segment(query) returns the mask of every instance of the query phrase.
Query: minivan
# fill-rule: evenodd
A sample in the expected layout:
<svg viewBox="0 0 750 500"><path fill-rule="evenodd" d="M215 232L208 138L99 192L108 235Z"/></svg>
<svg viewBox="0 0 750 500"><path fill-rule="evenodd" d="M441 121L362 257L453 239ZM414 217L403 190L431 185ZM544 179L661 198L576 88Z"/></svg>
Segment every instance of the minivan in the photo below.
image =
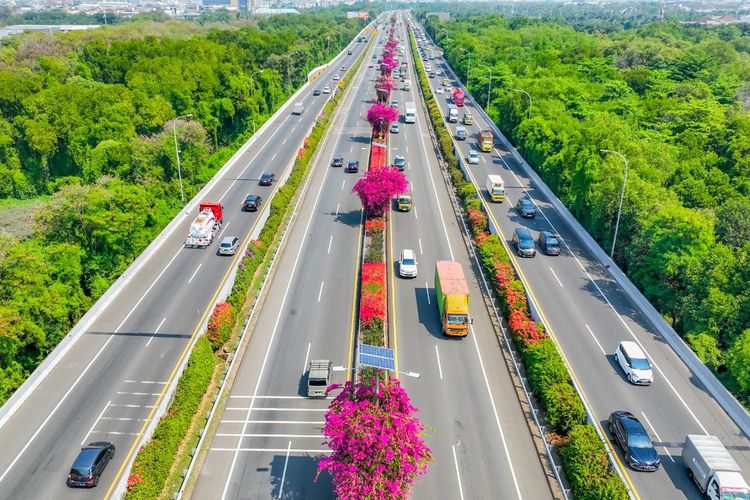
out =
<svg viewBox="0 0 750 500"><path fill-rule="evenodd" d="M233 236L227 236L220 242L218 253L221 255L234 255L239 247L239 237Z"/></svg>
<svg viewBox="0 0 750 500"><path fill-rule="evenodd" d="M653 381L653 374L650 362L641 348L636 342L630 341L621 341L618 345L614 355L615 360L623 370L630 383L637 385L650 385Z"/></svg>
<svg viewBox="0 0 750 500"><path fill-rule="evenodd" d="M558 239L552 232L548 231L541 231L538 238L538 243L539 247L544 254L553 256L560 255L560 251L561 251Z"/></svg>
<svg viewBox="0 0 750 500"><path fill-rule="evenodd" d="M109 461L114 457L115 451L115 446L110 442L93 442L82 448L70 469L66 483L70 487L93 487L97 486L101 475Z"/></svg>
<svg viewBox="0 0 750 500"><path fill-rule="evenodd" d="M401 253L399 261L399 273L401 277L409 277L413 278L417 277L418 272L417 269L417 263L415 255L413 250L409 249L404 249Z"/></svg>
<svg viewBox="0 0 750 500"><path fill-rule="evenodd" d="M467 137L467 131L465 127L460 126L456 128L455 138L458 140L465 140Z"/></svg>
<svg viewBox="0 0 750 500"><path fill-rule="evenodd" d="M536 248L534 240L528 229L521 227L514 229L512 242L517 254L522 257L534 257L536 253Z"/></svg>

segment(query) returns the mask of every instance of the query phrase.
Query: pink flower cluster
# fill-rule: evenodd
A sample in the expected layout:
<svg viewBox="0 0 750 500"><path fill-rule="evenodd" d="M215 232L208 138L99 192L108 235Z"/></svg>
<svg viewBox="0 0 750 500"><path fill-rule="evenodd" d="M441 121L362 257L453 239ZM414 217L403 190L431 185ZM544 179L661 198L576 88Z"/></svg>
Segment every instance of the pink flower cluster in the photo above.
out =
<svg viewBox="0 0 750 500"><path fill-rule="evenodd" d="M377 103L368 108L367 120L376 131L385 131L390 123L396 121L398 118L398 111L394 108L382 103Z"/></svg>
<svg viewBox="0 0 750 500"><path fill-rule="evenodd" d="M407 191L408 185L408 181L405 175L396 168L388 167L371 169L355 183L352 191L358 195L363 205L369 216L374 217L380 216L386 212L390 206L391 200L394 196L401 194Z"/></svg>
<svg viewBox="0 0 750 500"><path fill-rule="evenodd" d="M337 498L344 500L366 499L379 500L407 498L414 480L425 473L428 465L432 459L432 453L421 437L425 427L415 416L416 411L397 379L381 380L377 397L373 386L347 383L332 402L325 416L325 443L334 451L331 455L322 459L318 466L318 474L326 469L333 478ZM332 386L329 390L340 387Z"/></svg>

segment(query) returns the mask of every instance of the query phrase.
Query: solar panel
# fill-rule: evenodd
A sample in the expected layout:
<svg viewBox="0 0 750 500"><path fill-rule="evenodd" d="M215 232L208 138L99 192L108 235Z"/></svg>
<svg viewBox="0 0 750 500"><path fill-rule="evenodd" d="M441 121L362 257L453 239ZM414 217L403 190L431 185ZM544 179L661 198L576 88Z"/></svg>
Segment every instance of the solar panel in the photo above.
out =
<svg viewBox="0 0 750 500"><path fill-rule="evenodd" d="M359 364L392 371L395 370L394 354L393 350L372 345L364 344L360 344L359 349Z"/></svg>

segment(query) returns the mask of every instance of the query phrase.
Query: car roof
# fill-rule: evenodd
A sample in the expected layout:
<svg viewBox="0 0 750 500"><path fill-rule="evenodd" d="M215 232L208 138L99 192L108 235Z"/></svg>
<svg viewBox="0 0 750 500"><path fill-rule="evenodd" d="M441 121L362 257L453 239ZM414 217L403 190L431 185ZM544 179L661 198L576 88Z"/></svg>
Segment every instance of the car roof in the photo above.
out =
<svg viewBox="0 0 750 500"><path fill-rule="evenodd" d="M478 156L478 152L476 150L472 149L470 151L470 155L473 154L477 154Z"/></svg>
<svg viewBox="0 0 750 500"><path fill-rule="evenodd" d="M102 449L101 447L83 447L76 458L72 466L74 468L90 468L93 464L96 458L99 454Z"/></svg>
<svg viewBox="0 0 750 500"><path fill-rule="evenodd" d="M623 424L623 426L627 428L629 434L639 434L648 435L643 425L632 413L625 411L618 411L617 414Z"/></svg>
<svg viewBox="0 0 750 500"><path fill-rule="evenodd" d="M641 358L645 359L646 357L644 352L636 342L632 341L622 341L620 344L621 349L631 358L639 359Z"/></svg>
<svg viewBox="0 0 750 500"><path fill-rule="evenodd" d="M413 250L409 249L404 249L402 252L402 257L405 258L409 258L414 259L415 255Z"/></svg>
<svg viewBox="0 0 750 500"><path fill-rule="evenodd" d="M359 161L355 159L352 159L348 160L348 163L351 164L355 163L359 163Z"/></svg>
<svg viewBox="0 0 750 500"><path fill-rule="evenodd" d="M544 238L545 239L553 239L557 240L557 236L553 233L549 231L541 231L541 233L540 233Z"/></svg>
<svg viewBox="0 0 750 500"><path fill-rule="evenodd" d="M522 227L518 227L514 230L520 239L521 238L525 239L527 238L531 238L531 234L529 230L526 228Z"/></svg>
<svg viewBox="0 0 750 500"><path fill-rule="evenodd" d="M255 194L249 194L246 196L246 200L254 200L260 198L260 196Z"/></svg>
<svg viewBox="0 0 750 500"><path fill-rule="evenodd" d="M235 236L225 236L222 240L221 242L222 244L227 243L231 243L239 238Z"/></svg>
<svg viewBox="0 0 750 500"><path fill-rule="evenodd" d="M405 160L405 157L402 155L397 155L393 158L396 160Z"/></svg>

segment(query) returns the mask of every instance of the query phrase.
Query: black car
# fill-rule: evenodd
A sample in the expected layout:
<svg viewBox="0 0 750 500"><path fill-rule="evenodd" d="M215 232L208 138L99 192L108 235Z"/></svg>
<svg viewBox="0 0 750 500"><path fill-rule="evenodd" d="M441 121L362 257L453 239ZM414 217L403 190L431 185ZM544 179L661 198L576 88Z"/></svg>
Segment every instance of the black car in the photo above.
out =
<svg viewBox="0 0 750 500"><path fill-rule="evenodd" d="M359 161L357 160L349 160L346 167L345 171L348 172L358 172L359 168Z"/></svg>
<svg viewBox="0 0 750 500"><path fill-rule="evenodd" d="M352 51L350 50L348 50L347 55L351 55L352 53Z"/></svg>
<svg viewBox="0 0 750 500"><path fill-rule="evenodd" d="M337 156L334 156L332 161L331 164L332 167L343 167L343 163L344 161L343 156L339 155L335 155Z"/></svg>
<svg viewBox="0 0 750 500"><path fill-rule="evenodd" d="M536 249L534 240L528 229L520 227L514 230L512 242L517 254L522 257L534 257L536 253Z"/></svg>
<svg viewBox="0 0 750 500"><path fill-rule="evenodd" d="M261 207L262 199L259 195L247 195L243 203L242 207L243 211L257 211Z"/></svg>
<svg viewBox="0 0 750 500"><path fill-rule="evenodd" d="M66 483L70 487L95 487L98 483L100 477L109 461L114 457L115 451L115 446L110 442L93 442L82 448L71 468Z"/></svg>
<svg viewBox="0 0 750 500"><path fill-rule="evenodd" d="M313 96L320 96L321 94L321 90L317 88L316 87L313 91Z"/></svg>
<svg viewBox="0 0 750 500"><path fill-rule="evenodd" d="M276 178L275 174L266 172L263 172L259 180L259 185L264 186L271 186L276 179Z"/></svg>
<svg viewBox="0 0 750 500"><path fill-rule="evenodd" d="M646 430L639 420L628 411L614 411L609 418L609 431L622 450L628 464L634 469L642 471L657 471L660 466L660 460L653 443Z"/></svg>
<svg viewBox="0 0 750 500"><path fill-rule="evenodd" d="M534 218L536 214L536 208L533 202L528 196L524 196L517 201L516 208L517 212L524 218Z"/></svg>
<svg viewBox="0 0 750 500"><path fill-rule="evenodd" d="M538 238L538 244L543 253L547 255L559 255L561 251L558 239L552 232L548 231L541 231Z"/></svg>

